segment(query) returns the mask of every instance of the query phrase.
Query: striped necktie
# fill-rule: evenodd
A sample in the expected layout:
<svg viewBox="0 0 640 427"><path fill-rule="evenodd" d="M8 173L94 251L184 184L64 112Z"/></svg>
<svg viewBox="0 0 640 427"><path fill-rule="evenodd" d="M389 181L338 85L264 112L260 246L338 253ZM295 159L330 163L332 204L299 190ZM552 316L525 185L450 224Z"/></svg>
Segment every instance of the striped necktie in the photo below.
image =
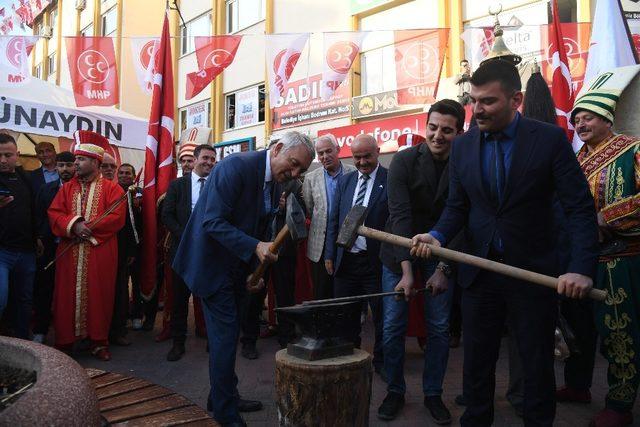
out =
<svg viewBox="0 0 640 427"><path fill-rule="evenodd" d="M367 183L370 177L370 176L366 174L362 174L361 178L360 176L361 181L357 196L355 201L354 206L359 205L363 205L367 189Z"/></svg>

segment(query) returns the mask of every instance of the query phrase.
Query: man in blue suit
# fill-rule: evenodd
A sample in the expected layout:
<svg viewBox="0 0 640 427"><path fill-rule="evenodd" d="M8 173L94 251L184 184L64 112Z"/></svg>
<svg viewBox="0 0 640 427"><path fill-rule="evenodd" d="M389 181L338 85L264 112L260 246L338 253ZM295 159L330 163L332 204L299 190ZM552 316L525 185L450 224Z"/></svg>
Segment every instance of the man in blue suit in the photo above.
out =
<svg viewBox="0 0 640 427"><path fill-rule="evenodd" d="M430 255L425 243L443 247L465 226L470 252L474 255L552 276L560 275L557 292L571 298L584 298L592 286L598 255L598 231L593 199L564 131L558 127L522 117L517 111L523 99L519 74L514 66L501 60L492 60L483 64L472 76L470 96L478 126L454 141L449 162L450 183L447 204L439 220L429 233L415 236L413 253L422 256ZM461 420L461 426L490 426L493 422L493 406L495 383L495 369L503 326L507 317L523 362L524 380L524 399L523 416L525 426L552 426L555 415L554 334L557 316L557 296L553 290L460 264L458 281L463 289L464 388L468 406ZM560 271L560 255L554 230L554 196L558 199L567 218L566 228L572 238L567 269Z"/></svg>
<svg viewBox="0 0 640 427"><path fill-rule="evenodd" d="M387 170L378 163L379 151L376 140L370 135L363 134L356 137L351 146L352 156L357 170L343 175L338 182L329 217L326 235L325 264L328 274L334 276L334 297L341 297L381 292L382 265L379 257L380 245L378 241L359 236L351 249L337 248L336 241L340 226L353 206L362 205L367 207L366 226L383 230L389 213L387 199ZM375 328L375 339L373 365L376 372L381 374L383 366L382 333L382 305L379 298L369 299ZM345 325L354 344L359 348L361 341L360 336L361 324Z"/></svg>
<svg viewBox="0 0 640 427"><path fill-rule="evenodd" d="M236 349L240 325L239 307L247 291L245 286L251 260L270 263L277 260L277 256L269 252L270 242L259 241L260 231L270 220L280 194L276 194L276 185L299 177L309 166L314 156L314 148L309 138L301 133L293 131L287 133L269 150L228 156L214 168L192 213L185 229L174 259L173 269L182 278L193 294L202 298L210 350L209 368L211 388L207 407L213 411L214 418L224 426L241 426L245 424L238 412L261 409L261 402L239 400L235 370Z"/></svg>

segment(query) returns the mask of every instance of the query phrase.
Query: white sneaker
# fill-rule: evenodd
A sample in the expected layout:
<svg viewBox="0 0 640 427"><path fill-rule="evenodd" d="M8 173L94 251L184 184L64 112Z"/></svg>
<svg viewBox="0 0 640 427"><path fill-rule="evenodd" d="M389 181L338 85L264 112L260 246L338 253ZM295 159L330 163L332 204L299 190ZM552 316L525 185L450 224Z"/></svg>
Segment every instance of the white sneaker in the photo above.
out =
<svg viewBox="0 0 640 427"><path fill-rule="evenodd" d="M135 330L141 330L143 324L142 319L133 319L132 324L132 329Z"/></svg>
<svg viewBox="0 0 640 427"><path fill-rule="evenodd" d="M45 338L46 337L42 334L34 334L32 340L32 341L37 343L44 344Z"/></svg>

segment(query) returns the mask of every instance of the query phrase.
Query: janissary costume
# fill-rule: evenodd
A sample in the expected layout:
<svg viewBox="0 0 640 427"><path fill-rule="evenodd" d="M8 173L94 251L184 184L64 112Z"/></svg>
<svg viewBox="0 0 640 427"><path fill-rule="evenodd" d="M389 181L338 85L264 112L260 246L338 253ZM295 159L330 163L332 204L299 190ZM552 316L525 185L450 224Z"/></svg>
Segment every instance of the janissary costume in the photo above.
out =
<svg viewBox="0 0 640 427"><path fill-rule="evenodd" d="M595 287L607 290L608 296L604 303L594 303L595 319L602 345L601 352L609 362L608 375L609 390L606 399L606 407L617 412L631 414L640 381L640 159L640 139L620 134L612 134L589 153L585 144L578 153L578 159L589 183L597 212L601 214L612 235L602 243L601 253ZM608 90L595 89L577 99L572 114L572 120L579 111L587 110L613 123L617 96Z"/></svg>
<svg viewBox="0 0 640 427"><path fill-rule="evenodd" d="M56 263L56 272L53 308L56 346L65 348L80 339L89 338L92 342L92 353L96 355L107 350L109 330L113 311L118 254L117 233L125 224L126 204L122 203L100 221L95 220L104 214L124 194L117 182L106 180L98 173L92 182L83 182L76 176L62 187L51 204L48 213L53 233L61 239L56 252L61 256ZM95 132L77 131L74 154L102 160L104 150L108 145L108 140ZM72 232L74 224L83 219L92 231L92 237L79 243ZM61 254L70 244L72 248Z"/></svg>

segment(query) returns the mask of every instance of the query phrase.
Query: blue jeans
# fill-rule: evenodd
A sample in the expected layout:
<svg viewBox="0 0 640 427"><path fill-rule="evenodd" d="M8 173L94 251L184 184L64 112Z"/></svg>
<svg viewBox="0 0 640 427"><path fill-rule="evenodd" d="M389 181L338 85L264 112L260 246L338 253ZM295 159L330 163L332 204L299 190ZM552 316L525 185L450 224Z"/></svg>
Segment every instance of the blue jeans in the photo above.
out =
<svg viewBox="0 0 640 427"><path fill-rule="evenodd" d="M29 339L29 325L31 316L33 287L36 265L36 260L35 253L31 252L19 252L0 248L0 317L9 304L9 297L11 297L11 304L8 308L10 323L16 337L25 339Z"/></svg>
<svg viewBox="0 0 640 427"><path fill-rule="evenodd" d="M442 394L442 386L447 366L449 351L449 319L451 302L453 291L453 283L450 283L447 291L434 297L428 292L423 293L425 301L425 320L427 332L427 340L423 373L423 391L425 396L438 396ZM393 298L383 298L383 337L384 367L388 382L387 391L402 394L406 393L406 386L403 373L405 356L405 337L408 321L408 303L404 300L397 301ZM383 266L382 284L383 292L392 292L402 276ZM425 270L425 282L435 270L436 262L430 262Z"/></svg>

